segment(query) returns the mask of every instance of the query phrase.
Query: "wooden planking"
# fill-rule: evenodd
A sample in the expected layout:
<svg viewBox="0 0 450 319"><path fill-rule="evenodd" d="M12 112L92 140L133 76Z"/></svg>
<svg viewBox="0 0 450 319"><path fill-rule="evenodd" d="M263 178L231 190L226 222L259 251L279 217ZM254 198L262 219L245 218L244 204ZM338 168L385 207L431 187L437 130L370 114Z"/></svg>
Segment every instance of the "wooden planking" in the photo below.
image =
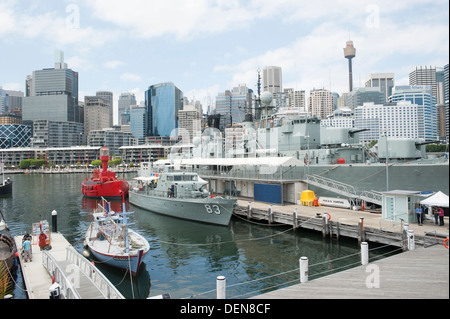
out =
<svg viewBox="0 0 450 319"><path fill-rule="evenodd" d="M29 300L30 299L49 299L49 288L52 284L52 280L50 276L42 263L42 253L37 245L32 245L33 258L33 262L25 262L20 255L20 264ZM58 262L63 270L71 269L65 273L71 274L74 271L76 266L66 260L66 248L71 246L62 234L58 233L51 233L51 243L52 249L48 251ZM83 274L79 277L80 281L80 287L75 287L83 299L96 299L98 298L105 299L93 282ZM22 236L16 236L15 239L19 252L22 247ZM70 264L73 267L67 268Z"/></svg>
<svg viewBox="0 0 450 319"><path fill-rule="evenodd" d="M386 299L393 298L416 299L449 299L449 252L442 244L426 248L420 248L376 261L365 266L360 266L324 277L253 297L255 299ZM373 285L375 269L379 270L379 288L367 288L366 281Z"/></svg>

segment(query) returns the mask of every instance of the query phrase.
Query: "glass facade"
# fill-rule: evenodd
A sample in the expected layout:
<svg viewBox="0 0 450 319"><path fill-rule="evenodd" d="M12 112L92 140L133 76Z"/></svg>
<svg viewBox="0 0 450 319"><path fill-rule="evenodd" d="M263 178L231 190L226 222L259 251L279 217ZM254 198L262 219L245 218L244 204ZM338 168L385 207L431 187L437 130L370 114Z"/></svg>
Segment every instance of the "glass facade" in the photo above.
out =
<svg viewBox="0 0 450 319"><path fill-rule="evenodd" d="M183 108L183 94L172 82L168 82L150 86L145 95L147 112L147 136L170 136L174 129L178 128L178 111Z"/></svg>
<svg viewBox="0 0 450 319"><path fill-rule="evenodd" d="M8 124L6 125L0 125L0 149L12 148L23 147L30 147L31 131L31 127L27 125L17 124Z"/></svg>
<svg viewBox="0 0 450 319"><path fill-rule="evenodd" d="M427 141L434 141L438 139L437 132L437 125L436 100L432 93L432 87L428 85L400 86L394 88L393 95L389 97L389 102L410 101L411 103L422 107L419 115L419 119L423 124L423 129L419 134L419 138L423 138Z"/></svg>
<svg viewBox="0 0 450 319"><path fill-rule="evenodd" d="M132 134L138 141L138 145L143 145L145 141L146 131L147 133L147 127L146 122L147 124L146 107L132 106L130 108L130 130Z"/></svg>

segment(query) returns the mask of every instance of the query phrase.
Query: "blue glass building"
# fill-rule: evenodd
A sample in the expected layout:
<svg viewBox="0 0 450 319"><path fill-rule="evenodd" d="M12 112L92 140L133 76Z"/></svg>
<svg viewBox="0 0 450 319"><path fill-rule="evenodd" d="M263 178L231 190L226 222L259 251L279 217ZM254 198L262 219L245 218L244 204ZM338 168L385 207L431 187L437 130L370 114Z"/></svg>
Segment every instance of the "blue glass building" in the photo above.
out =
<svg viewBox="0 0 450 319"><path fill-rule="evenodd" d="M147 130L147 116L146 107L132 106L130 108L130 130L133 136L138 139L138 144L142 146L145 142L145 138Z"/></svg>
<svg viewBox="0 0 450 319"><path fill-rule="evenodd" d="M416 85L412 86L395 86L393 92L389 98L389 102L408 101L419 106L423 106L423 111L419 117L419 121L423 121L423 132L419 132L419 138L423 138L427 141L433 141L438 140L437 131L437 117L436 100L432 93L432 87L428 85Z"/></svg>
<svg viewBox="0 0 450 319"><path fill-rule="evenodd" d="M149 87L145 94L145 100L147 111L147 136L170 136L174 129L178 128L178 111L183 108L183 93L171 82L167 82L158 84Z"/></svg>
<svg viewBox="0 0 450 319"><path fill-rule="evenodd" d="M0 149L14 148L19 147L30 147L31 131L31 127L27 125L19 124L6 124L4 125L0 125Z"/></svg>

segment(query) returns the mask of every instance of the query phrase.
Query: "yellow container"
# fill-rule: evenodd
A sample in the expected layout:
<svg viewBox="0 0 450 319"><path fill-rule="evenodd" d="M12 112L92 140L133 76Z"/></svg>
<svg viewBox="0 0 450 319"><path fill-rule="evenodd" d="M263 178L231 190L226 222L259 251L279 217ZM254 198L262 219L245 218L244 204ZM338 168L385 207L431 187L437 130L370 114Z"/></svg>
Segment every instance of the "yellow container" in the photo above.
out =
<svg viewBox="0 0 450 319"><path fill-rule="evenodd" d="M314 204L314 200L316 200L315 194L314 192L310 190L307 190L302 192L300 200L302 206L313 206Z"/></svg>

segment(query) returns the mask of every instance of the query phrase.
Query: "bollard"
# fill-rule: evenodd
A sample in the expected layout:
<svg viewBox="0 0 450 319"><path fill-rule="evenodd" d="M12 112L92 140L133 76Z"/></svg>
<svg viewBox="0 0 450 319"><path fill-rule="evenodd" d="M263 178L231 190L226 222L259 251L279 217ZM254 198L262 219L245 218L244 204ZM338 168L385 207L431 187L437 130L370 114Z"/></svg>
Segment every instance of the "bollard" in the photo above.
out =
<svg viewBox="0 0 450 319"><path fill-rule="evenodd" d="M300 271L300 283L304 283L308 282L308 258L306 257L301 257L299 261Z"/></svg>
<svg viewBox="0 0 450 319"><path fill-rule="evenodd" d="M56 233L57 231L57 212L58 211L54 210L52 212L52 232Z"/></svg>
<svg viewBox="0 0 450 319"><path fill-rule="evenodd" d="M414 230L409 230L408 229L407 234L408 250L414 250L415 248L415 241Z"/></svg>
<svg viewBox="0 0 450 319"><path fill-rule="evenodd" d="M361 264L363 265L367 265L369 262L369 254L368 243L366 242L362 242L361 245Z"/></svg>
<svg viewBox="0 0 450 319"><path fill-rule="evenodd" d="M273 222L273 209L272 205L270 205L268 214L269 216L268 215L268 220L269 224L272 224Z"/></svg>
<svg viewBox="0 0 450 319"><path fill-rule="evenodd" d="M216 298L219 299L226 299L226 278L223 276L218 276L216 280Z"/></svg>
<svg viewBox="0 0 450 319"><path fill-rule="evenodd" d="M298 223L297 208L294 208L293 221L293 225L295 231L298 227Z"/></svg>

